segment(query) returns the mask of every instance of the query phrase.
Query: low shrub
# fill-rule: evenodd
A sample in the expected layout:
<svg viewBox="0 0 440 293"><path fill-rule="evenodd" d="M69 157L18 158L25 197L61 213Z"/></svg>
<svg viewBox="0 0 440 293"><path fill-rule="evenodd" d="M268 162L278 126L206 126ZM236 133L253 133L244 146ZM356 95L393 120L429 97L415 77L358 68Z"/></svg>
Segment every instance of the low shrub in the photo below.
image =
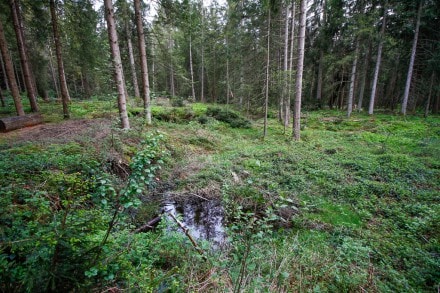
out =
<svg viewBox="0 0 440 293"><path fill-rule="evenodd" d="M220 121L224 122L228 124L233 128L250 128L251 126L251 122L237 113L233 111L216 107L208 107L206 113L207 116L210 116Z"/></svg>
<svg viewBox="0 0 440 293"><path fill-rule="evenodd" d="M174 107L183 107L184 105L184 101L182 97L173 97L171 100L171 105Z"/></svg>
<svg viewBox="0 0 440 293"><path fill-rule="evenodd" d="M160 121L176 123L182 123L194 120L196 116L192 109L184 107L186 108L180 107L182 108L173 108L156 113L153 117L156 119Z"/></svg>

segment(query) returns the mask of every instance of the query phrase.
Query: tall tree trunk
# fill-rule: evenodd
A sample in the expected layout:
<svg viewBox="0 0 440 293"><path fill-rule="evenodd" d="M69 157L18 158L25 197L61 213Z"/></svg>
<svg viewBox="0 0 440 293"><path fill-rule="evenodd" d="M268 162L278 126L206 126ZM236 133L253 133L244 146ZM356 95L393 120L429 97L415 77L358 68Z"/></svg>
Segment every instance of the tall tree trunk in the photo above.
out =
<svg viewBox="0 0 440 293"><path fill-rule="evenodd" d="M431 103L431 99L433 88L435 77L435 72L433 71L431 76L431 80L430 84L429 93L425 108L424 117L426 118L428 116L429 112L430 105Z"/></svg>
<svg viewBox="0 0 440 293"><path fill-rule="evenodd" d="M204 85L205 79L204 58L204 48L205 38L205 34L204 30L205 30L204 24L205 16L205 11L203 7L203 0L201 1L202 17L202 35L201 54L201 79L200 100L202 103L206 102L205 93L204 94L205 88L205 83Z"/></svg>
<svg viewBox="0 0 440 293"><path fill-rule="evenodd" d="M267 133L268 114L268 110L269 90L269 82L270 58L270 36L271 16L271 8L269 7L268 19L267 38L267 46L266 67L266 75L265 96L265 102L264 107L265 111L264 118L264 124L263 137L266 137Z"/></svg>
<svg viewBox="0 0 440 293"><path fill-rule="evenodd" d="M230 91L231 93L230 84L230 65L229 58L227 55L226 70L226 81L227 87L226 92L227 90L226 97L226 104L229 105L230 101Z"/></svg>
<svg viewBox="0 0 440 293"><path fill-rule="evenodd" d="M371 43L369 43L367 50L365 54L363 68L363 76L362 74L360 89L358 103L358 112L362 112L363 99L367 82L368 73L369 69L371 49Z"/></svg>
<svg viewBox="0 0 440 293"><path fill-rule="evenodd" d="M305 39L306 17L306 0L301 0L300 7L300 18L299 22L300 26L299 28L298 45L298 60L295 86L296 90L295 103L294 116L294 120L293 135L295 140L298 141L300 140L300 130L301 108L302 91L303 73L304 60L305 46Z"/></svg>
<svg viewBox="0 0 440 293"><path fill-rule="evenodd" d="M170 57L170 82L172 98L174 98L176 94L175 87L174 73L173 58L173 42L171 34L171 32L170 32L168 45L169 49Z"/></svg>
<svg viewBox="0 0 440 293"><path fill-rule="evenodd" d="M356 77L357 65L358 60L359 44L359 39L356 43L355 56L352 67L351 77L350 82L350 86L348 99L347 112L347 117L350 118L352 112L353 104L354 90Z"/></svg>
<svg viewBox="0 0 440 293"><path fill-rule="evenodd" d="M52 25L56 50L56 55L58 66L58 71L61 90L62 101L64 118L69 118L70 116L68 105L70 98L64 71L64 66L62 57L62 53L61 42L58 27L56 8L54 0L50 0L50 8L52 21Z"/></svg>
<svg viewBox="0 0 440 293"><path fill-rule="evenodd" d="M0 59L1 67L3 75L4 81L6 88L7 91L11 90L9 88L9 84L7 78L6 71L3 58L1 53L0 55Z"/></svg>
<svg viewBox="0 0 440 293"><path fill-rule="evenodd" d="M122 65L119 46L117 32L116 30L114 14L112 0L104 0L105 14L106 19L107 23L108 34L112 59L114 70L114 76L117 87L118 93L118 105L121 122L122 129L129 129L130 127L126 107L126 99Z"/></svg>
<svg viewBox="0 0 440 293"><path fill-rule="evenodd" d="M156 51L155 46L153 41L151 44L151 51L152 69L152 84L151 88L153 93L156 92L156 72L155 53Z"/></svg>
<svg viewBox="0 0 440 293"><path fill-rule="evenodd" d="M370 99L368 115L372 115L374 111L374 105L376 96L377 86L380 68L384 39L385 29L386 25L387 3L386 1L384 8L384 10L383 21L380 36L380 40L378 48L377 57L374 75L372 89Z"/></svg>
<svg viewBox="0 0 440 293"><path fill-rule="evenodd" d="M323 77L324 57L324 50L321 46L319 53L320 53L319 58L318 69L317 86L316 95L316 99L318 103L318 107L321 108L322 106L322 95ZM318 29L320 30L320 34L322 34L323 33L321 27L323 22L324 26L326 22L326 9L325 11L326 2L327 1L323 0L321 5L322 13L322 21L321 23L321 18L318 24ZM320 36L321 38L322 40L322 36Z"/></svg>
<svg viewBox="0 0 440 293"><path fill-rule="evenodd" d="M345 86L346 84L344 78L345 80L345 64L343 64L342 67L342 72L339 89L338 94L337 106L339 109L343 109L345 94L344 96L345 90Z"/></svg>
<svg viewBox="0 0 440 293"><path fill-rule="evenodd" d="M240 64L240 85L239 104L241 110L243 108L244 88L244 75L243 62L241 59Z"/></svg>
<svg viewBox="0 0 440 293"><path fill-rule="evenodd" d="M55 69L54 68L52 58L53 60L52 52L52 50L49 44L48 48L49 54L49 61L50 69L53 81L53 84L56 92L57 98L60 96L60 91L58 81L56 77Z"/></svg>
<svg viewBox="0 0 440 293"><path fill-rule="evenodd" d="M229 105L230 101L230 94L231 90L230 83L230 69L229 50L229 40L227 35L228 33L228 27L226 27L226 36L225 40L226 46L226 104Z"/></svg>
<svg viewBox="0 0 440 293"><path fill-rule="evenodd" d="M142 83L142 95L144 102L144 112L147 124L149 125L152 123L151 119L151 107L150 90L149 81L147 60L145 44L145 40L143 26L143 22L141 13L141 9L140 0L134 0L135 14L136 22L137 26L138 40L140 56L141 67Z"/></svg>
<svg viewBox="0 0 440 293"><path fill-rule="evenodd" d="M134 96L136 97L140 97L140 93L138 83L136 72L134 56L133 51L132 41L131 34L128 24L125 25L125 26L127 37L127 42L129 57L130 67L134 92Z"/></svg>
<svg viewBox="0 0 440 293"><path fill-rule="evenodd" d="M204 45L202 45L201 60L201 79L200 100L203 104L204 103L206 102L205 93L204 94L205 88L205 78L204 61Z"/></svg>
<svg viewBox="0 0 440 293"><path fill-rule="evenodd" d="M32 74L27 55L24 37L23 33L21 29L22 26L20 22L19 9L18 5L17 0L10 0L11 11L17 43L18 48L20 56L21 66L23 71L24 77L24 81L26 86L27 94L29 99L32 112L38 112L39 109L36 98L36 92L32 78Z"/></svg>
<svg viewBox="0 0 440 293"><path fill-rule="evenodd" d="M284 121L286 116L284 112L286 110L284 105L287 101L288 97L288 89L289 85L288 74L289 43L289 18L290 8L287 4L286 6L285 17L284 40L284 44L283 75L282 73L283 81L283 86L282 95L279 101L279 105L280 121L285 125Z"/></svg>
<svg viewBox="0 0 440 293"><path fill-rule="evenodd" d="M293 75L293 56L294 52L295 28L295 21L296 5L294 1L292 4L291 32L290 35L290 47L289 64L289 68L288 91L288 95L284 107L285 105L284 116L285 114L284 121L284 132L286 132L286 130L290 124L291 106L292 85Z"/></svg>
<svg viewBox="0 0 440 293"><path fill-rule="evenodd" d="M192 98L195 102L196 95L195 97L194 79L193 63L192 50L192 37L190 33L189 45L189 49L190 65L191 82Z"/></svg>
<svg viewBox="0 0 440 293"><path fill-rule="evenodd" d="M12 61L8 49L7 44L2 23L0 19L0 48L1 54L3 58L5 68L5 72L11 93L13 97L16 110L18 116L25 115L22 104L16 80L14 73L14 69Z"/></svg>
<svg viewBox="0 0 440 293"><path fill-rule="evenodd" d="M416 53L418 39L420 23L421 14L423 3L423 1L420 1L418 9L416 25L412 49L408 71L405 89L401 108L401 113L406 116L408 100L410 90L414 64Z"/></svg>

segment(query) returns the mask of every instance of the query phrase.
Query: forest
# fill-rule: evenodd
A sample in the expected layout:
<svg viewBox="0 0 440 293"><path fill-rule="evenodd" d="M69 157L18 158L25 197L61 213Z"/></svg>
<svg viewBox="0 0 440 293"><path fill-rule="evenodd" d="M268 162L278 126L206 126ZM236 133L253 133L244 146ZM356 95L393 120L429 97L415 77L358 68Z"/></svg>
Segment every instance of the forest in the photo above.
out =
<svg viewBox="0 0 440 293"><path fill-rule="evenodd" d="M428 0L222 0L0 0L0 292L436 292L440 290L440 1Z"/></svg>

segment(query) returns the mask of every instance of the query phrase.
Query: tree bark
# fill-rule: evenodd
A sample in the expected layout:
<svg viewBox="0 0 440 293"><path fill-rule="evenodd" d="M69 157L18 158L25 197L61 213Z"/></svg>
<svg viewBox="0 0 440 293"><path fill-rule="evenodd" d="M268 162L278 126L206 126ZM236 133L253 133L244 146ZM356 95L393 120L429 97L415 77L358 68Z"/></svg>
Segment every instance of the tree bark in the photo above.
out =
<svg viewBox="0 0 440 293"><path fill-rule="evenodd" d="M319 53L320 52L318 67L317 87L316 94L316 99L318 103L318 107L321 108L322 106L322 93L323 77L324 57L324 50L321 46ZM323 0L321 5L322 13L322 22L320 20L318 24L318 29L321 30L319 34L323 34L322 29L322 23L325 25L326 21L326 9L325 11L326 2L327 1ZM320 36L322 40L322 38L324 37Z"/></svg>
<svg viewBox="0 0 440 293"><path fill-rule="evenodd" d="M294 119L293 136L296 141L300 141L300 125L301 107L302 91L303 73L304 59L305 39L306 17L306 0L301 0L300 9L300 22L298 41L298 60L295 86L296 90L295 103L294 115Z"/></svg>
<svg viewBox="0 0 440 293"><path fill-rule="evenodd" d="M70 97L65 76L64 70L64 66L62 57L62 53L61 42L59 33L55 1L54 0L50 0L50 8L52 21L52 25L54 37L55 46L56 50L56 55L58 67L58 71L61 90L62 101L64 118L66 119L70 118L69 108L68 105L70 101Z"/></svg>
<svg viewBox="0 0 440 293"><path fill-rule="evenodd" d="M20 57L21 65L23 72L27 93L29 99L32 112L38 112L39 109L36 98L36 92L32 78L32 74L27 55L25 43L24 36L21 29L22 26L20 22L19 9L18 4L16 0L10 0L11 11L17 43L18 48Z"/></svg>
<svg viewBox="0 0 440 293"><path fill-rule="evenodd" d="M132 76L132 80L134 92L135 97L140 97L140 93L138 83L136 72L134 56L132 43L131 34L128 24L125 25L125 26L127 37L127 43L129 56L130 66Z"/></svg>
<svg viewBox="0 0 440 293"><path fill-rule="evenodd" d="M7 132L25 127L37 125L42 123L43 122L43 118L41 114L33 114L29 115L26 115L10 117L0 119L0 132Z"/></svg>
<svg viewBox="0 0 440 293"><path fill-rule="evenodd" d="M195 97L194 79L193 61L192 52L192 37L190 33L189 44L189 48L190 66L191 82L192 98L195 102L196 95Z"/></svg>
<svg viewBox="0 0 440 293"><path fill-rule="evenodd" d="M150 90L149 81L147 60L145 44L145 40L143 28L143 22L141 12L140 0L134 0L135 14L136 21L137 27L138 38L138 42L140 58L141 65L142 95L144 102L144 113L146 120L146 122L149 126L152 122L151 119L151 107Z"/></svg>
<svg viewBox="0 0 440 293"><path fill-rule="evenodd" d="M352 67L351 77L350 82L350 86L348 99L347 112L347 117L350 118L352 112L353 104L354 90L356 77L357 65L358 60L359 44L359 39L356 43L355 56Z"/></svg>
<svg viewBox="0 0 440 293"><path fill-rule="evenodd" d="M230 90L231 92L230 85L230 70L229 51L229 46L228 39L226 36L226 51L227 49L226 56L226 104L229 105L230 101Z"/></svg>
<svg viewBox="0 0 440 293"><path fill-rule="evenodd" d="M288 85L289 83L288 92L288 96L285 105L284 116L285 114L284 123L284 133L290 124L291 108L291 102L293 71L293 55L294 51L295 27L295 21L296 5L294 1L292 4L291 32L290 37L290 45L289 66L289 78Z"/></svg>
<svg viewBox="0 0 440 293"><path fill-rule="evenodd" d="M49 44L48 48L49 54L49 64L52 77L53 81L53 85L55 89L56 93L56 97L57 99L60 95L60 91L58 81L56 77L55 69L54 68L52 59L53 59L51 46Z"/></svg>
<svg viewBox="0 0 440 293"><path fill-rule="evenodd" d="M205 83L204 85L205 79L204 59L204 53L205 33L205 24L204 26L205 18L205 10L203 6L203 0L201 1L202 19L202 28L201 26L202 34L201 54L201 75L200 80L201 84L200 93L200 100L203 104L204 103L206 102L205 93Z"/></svg>
<svg viewBox="0 0 440 293"><path fill-rule="evenodd" d="M408 99L411 86L411 82L413 73L413 70L416 53L418 39L419 31L422 6L423 1L420 1L418 9L416 25L412 49L408 71L405 89L401 108L401 113L406 116L407 109Z"/></svg>
<svg viewBox="0 0 440 293"><path fill-rule="evenodd" d="M383 48L385 29L386 23L387 5L387 1L385 4L384 10L383 21L380 36L380 40L378 48L377 57L374 75L373 81L372 90L370 98L369 108L368 115L372 115L374 111L374 106L376 95L378 78L380 69L382 52Z"/></svg>
<svg viewBox="0 0 440 293"><path fill-rule="evenodd" d="M104 0L105 14L106 19L107 23L108 34L112 59L114 70L114 76L117 88L118 94L118 105L121 122L122 129L129 129L130 127L126 107L126 100L124 80L123 70L122 65L119 46L117 32L116 30L114 14L112 0Z"/></svg>
<svg viewBox="0 0 440 293"><path fill-rule="evenodd" d="M267 133L268 114L268 110L269 90L269 78L270 58L270 36L271 16L271 8L269 7L268 21L267 38L267 46L266 67L266 76L265 97L265 102L264 107L265 111L264 118L264 122L263 137L266 137Z"/></svg>
<svg viewBox="0 0 440 293"><path fill-rule="evenodd" d="M176 94L175 89L174 71L173 60L173 42L172 38L171 33L170 31L168 46L169 47L170 61L170 83L172 98L174 98Z"/></svg>
<svg viewBox="0 0 440 293"><path fill-rule="evenodd" d="M204 94L205 88L205 84L204 86L205 78L204 61L204 45L202 45L201 52L201 79L200 100L203 104L204 103L206 102L205 93Z"/></svg>
<svg viewBox="0 0 440 293"><path fill-rule="evenodd" d="M2 22L0 20L0 48L1 54L3 58L5 68L5 72L11 93L13 97L15 108L18 116L22 116L25 115L23 108L19 91L14 72L14 67L8 50L7 43L5 36Z"/></svg>
<svg viewBox="0 0 440 293"><path fill-rule="evenodd" d="M282 95L279 101L280 122L281 121L285 126L285 118L286 116L284 112L286 110L284 105L287 101L288 97L288 91L289 83L288 74L289 48L289 18L290 8L287 4L286 6L285 17L284 40L284 44L283 75L282 73L283 81L283 86Z"/></svg>

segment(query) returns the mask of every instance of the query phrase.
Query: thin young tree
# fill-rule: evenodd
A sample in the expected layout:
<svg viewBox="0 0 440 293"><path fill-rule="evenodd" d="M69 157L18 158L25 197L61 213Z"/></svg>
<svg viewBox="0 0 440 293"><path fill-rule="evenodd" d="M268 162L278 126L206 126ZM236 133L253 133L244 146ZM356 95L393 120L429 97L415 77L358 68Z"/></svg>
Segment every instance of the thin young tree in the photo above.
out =
<svg viewBox="0 0 440 293"><path fill-rule="evenodd" d="M401 113L406 116L408 101L412 78L415 58L416 54L418 38L419 33L420 21L423 3L422 2L424 1L420 1L417 14L417 18L415 31L412 48L410 60L407 77L405 89L401 108Z"/></svg>
<svg viewBox="0 0 440 293"><path fill-rule="evenodd" d="M5 69L5 73L7 77L8 85L10 89L14 102L17 114L19 116L25 115L22 104L17 83L15 77L13 64L8 50L7 41L5 36L2 22L0 21L0 49Z"/></svg>
<svg viewBox="0 0 440 293"><path fill-rule="evenodd" d="M140 53L142 89L141 91L144 102L144 112L147 124L150 125L151 123L151 106L150 91L147 60L146 54L145 41L143 26L143 22L141 13L141 9L140 0L134 0L135 15L137 28L138 38L139 53Z"/></svg>
<svg viewBox="0 0 440 293"><path fill-rule="evenodd" d="M134 58L132 40L131 34L131 30L129 28L128 21L125 25L125 28L127 36L127 42L129 57L131 74L132 76L132 80L134 92L135 97L140 97L140 94L138 82L136 72L135 62Z"/></svg>
<svg viewBox="0 0 440 293"><path fill-rule="evenodd" d="M359 40L357 40L356 45L354 56L350 81L350 86L348 98L347 111L347 117L350 118L352 112L353 106L354 91L356 76L359 51Z"/></svg>
<svg viewBox="0 0 440 293"><path fill-rule="evenodd" d="M201 35L202 40L201 49L201 64L200 85L200 100L202 103L206 102L204 93L205 89L205 78L204 80L205 70L204 68L205 64L205 58L204 54L205 48L204 49L205 33L205 10L203 6L203 0L202 0L200 4L199 4L201 8L202 12L201 21Z"/></svg>
<svg viewBox="0 0 440 293"><path fill-rule="evenodd" d="M264 124L263 137L266 137L267 133L268 115L269 90L269 86L270 82L269 78L270 66L270 36L271 16L271 11L270 2L269 0L268 17L267 40L266 69L266 75L265 96L265 103L264 107L265 111L264 116Z"/></svg>
<svg viewBox="0 0 440 293"><path fill-rule="evenodd" d="M32 112L38 112L39 109L36 98L37 98L36 91L32 80L33 74L32 74L26 49L25 41L23 32L22 28L23 26L21 22L20 11L19 6L17 0L10 0L11 13L14 26L15 36L16 34L17 45L19 53L21 65L23 72L24 80Z"/></svg>
<svg viewBox="0 0 440 293"><path fill-rule="evenodd" d="M105 14L106 20L111 53L114 72L114 77L117 88L118 94L118 105L121 122L122 129L129 129L130 127L126 106L126 97L125 90L124 77L119 46L117 33L116 29L114 13L112 0L104 0Z"/></svg>
<svg viewBox="0 0 440 293"><path fill-rule="evenodd" d="M285 10L285 19L284 38L283 73L283 84L282 95L279 101L279 116L281 123L282 121L285 126L286 124L285 118L286 116L284 112L286 110L284 105L287 101L289 93L288 92L289 83L288 76L288 68L289 50L288 52L289 46L289 17L290 9L289 5L286 5Z"/></svg>
<svg viewBox="0 0 440 293"><path fill-rule="evenodd" d="M50 0L50 7L52 22L52 26L54 38L55 47L56 51L56 56L58 67L58 72L61 91L62 102L63 108L63 115L65 119L71 118L70 117L69 109L68 105L70 101L70 97L64 70L64 66L62 54L62 50L57 18L56 5L55 0Z"/></svg>
<svg viewBox="0 0 440 293"><path fill-rule="evenodd" d="M324 58L324 48L322 48L322 43L319 51L320 55L318 65L317 87L316 90L316 100L318 101L319 105L320 106L321 106L322 96L323 76ZM319 35L320 39L324 38L324 34L325 28L322 27L326 24L326 1L324 0L321 3L322 17L319 17L318 27L319 31Z"/></svg>
<svg viewBox="0 0 440 293"><path fill-rule="evenodd" d="M384 41L386 23L387 9L387 1L386 1L384 6L384 10L382 26L380 34L380 38L377 55L376 64L375 68L373 81L371 93L369 105L369 110L367 114L372 115L374 111L374 105L376 96L378 79L379 75L382 58L382 54Z"/></svg>
<svg viewBox="0 0 440 293"><path fill-rule="evenodd" d="M291 106L292 85L293 75L293 56L294 52L295 28L295 24L296 4L294 0L292 3L292 12L291 23L290 40L290 44L289 67L289 74L288 85L289 83L288 90L288 94L285 105L283 106L285 107L284 114L285 115L284 122L284 133L290 124Z"/></svg>
<svg viewBox="0 0 440 293"><path fill-rule="evenodd" d="M305 42L306 18L306 0L301 0L300 7L299 31L298 40L298 58L296 78L295 89L296 89L295 104L294 113L293 132L293 136L296 141L300 141L300 130L301 108L302 93L303 71L304 64Z"/></svg>

